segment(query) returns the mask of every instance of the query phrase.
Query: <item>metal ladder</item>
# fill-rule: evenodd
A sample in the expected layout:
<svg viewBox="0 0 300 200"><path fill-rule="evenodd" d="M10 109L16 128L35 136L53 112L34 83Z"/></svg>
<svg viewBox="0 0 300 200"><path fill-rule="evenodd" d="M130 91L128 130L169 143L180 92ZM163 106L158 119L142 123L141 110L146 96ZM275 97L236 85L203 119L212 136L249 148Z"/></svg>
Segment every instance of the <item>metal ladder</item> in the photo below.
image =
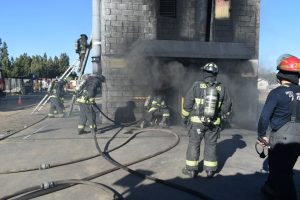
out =
<svg viewBox="0 0 300 200"><path fill-rule="evenodd" d="M88 59L91 48L91 46L92 42L90 41L88 48L85 54L85 55L81 69L79 69L80 61L81 60L77 59L73 62L73 64L69 66L65 72L59 77L58 81L64 80L73 72L79 72L79 76L78 80L81 80L85 70L87 61ZM50 94L46 94L44 97L35 108L31 113L32 114L39 112L46 104L49 100L50 98ZM73 109L73 106L76 99L76 95L74 94L72 98L72 102L70 110L68 116L70 116Z"/></svg>

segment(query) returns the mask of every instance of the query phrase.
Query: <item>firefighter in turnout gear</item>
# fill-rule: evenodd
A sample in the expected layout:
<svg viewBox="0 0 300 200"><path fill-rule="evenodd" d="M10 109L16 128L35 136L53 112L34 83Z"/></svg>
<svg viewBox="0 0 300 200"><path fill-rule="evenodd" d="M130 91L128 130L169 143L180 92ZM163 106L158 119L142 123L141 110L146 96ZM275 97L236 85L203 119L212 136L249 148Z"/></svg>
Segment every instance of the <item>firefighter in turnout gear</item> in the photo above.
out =
<svg viewBox="0 0 300 200"><path fill-rule="evenodd" d="M80 110L79 119L78 130L78 134L82 134L85 133L84 128L85 130L86 122L88 122L90 127L91 132L95 132L97 130L96 121L96 114L94 106L95 102L95 97L97 93L97 89L101 87L101 83L105 80L104 76L100 75L85 75L82 81L81 81L76 88L76 93L77 98L76 101L79 105Z"/></svg>
<svg viewBox="0 0 300 200"><path fill-rule="evenodd" d="M48 89L48 92L50 96L50 109L48 115L48 117L52 118L55 117L64 117L64 104L63 106L64 99L63 97L65 92L64 91L64 86L66 83L66 81L64 80L58 80L57 78L53 81L52 81Z"/></svg>
<svg viewBox="0 0 300 200"><path fill-rule="evenodd" d="M294 56L288 54L284 54L277 60L277 68L279 71L276 76L280 83L280 86L270 91L267 98L259 119L258 126L258 139L257 143L264 147L269 146L268 158L269 170L269 174L267 180L261 189L261 191L267 199L286 200L297 200L297 194L293 178L293 168L300 154L300 86L298 85L300 68L300 59ZM266 132L267 132L269 125L271 130L268 138Z"/></svg>
<svg viewBox="0 0 300 200"><path fill-rule="evenodd" d="M170 115L169 108L168 110L165 100L165 96L160 92L162 91L155 91L153 97L152 95L148 96L145 102L144 107L146 111L145 118L143 122L142 120L141 127L141 128L145 128L147 126L158 125L165 128L168 127L168 123Z"/></svg>
<svg viewBox="0 0 300 200"><path fill-rule="evenodd" d="M78 71L80 71L83 65L84 60L85 56L86 53L88 48L89 48L88 42L88 38L85 34L81 34L79 39L76 41L75 46L75 50L77 54L78 52L79 56L80 62Z"/></svg>
<svg viewBox="0 0 300 200"><path fill-rule="evenodd" d="M187 175L193 178L197 176L200 152L200 144L203 138L205 143L204 152L204 169L206 172L208 178L213 177L217 169L218 165L216 150L217 140L219 136L221 121L227 117L231 111L231 101L228 94L223 85L216 80L218 72L218 66L214 63L207 63L203 68L203 81L196 81L186 94L184 101L182 112L182 118L185 125L189 122L189 129L188 133L189 137L189 142L186 154L186 165L182 170L183 174Z"/></svg>

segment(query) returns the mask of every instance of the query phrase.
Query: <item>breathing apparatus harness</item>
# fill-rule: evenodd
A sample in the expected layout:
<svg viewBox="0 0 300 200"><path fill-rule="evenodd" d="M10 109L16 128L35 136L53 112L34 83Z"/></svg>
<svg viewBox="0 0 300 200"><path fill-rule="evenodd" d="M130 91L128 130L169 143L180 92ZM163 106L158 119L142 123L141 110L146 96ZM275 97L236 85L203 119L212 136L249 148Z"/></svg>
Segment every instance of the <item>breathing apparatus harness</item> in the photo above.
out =
<svg viewBox="0 0 300 200"><path fill-rule="evenodd" d="M84 89L83 88L85 87L86 83L86 80L81 80L79 81L78 82L78 83L76 87L76 97L79 97L83 95L83 93Z"/></svg>
<svg viewBox="0 0 300 200"><path fill-rule="evenodd" d="M48 88L47 92L53 97L55 97L62 98L63 94L63 83L60 81L56 79L57 80L55 80L51 82L49 87Z"/></svg>
<svg viewBox="0 0 300 200"><path fill-rule="evenodd" d="M200 88L203 89L203 98L202 96L203 102L203 106L199 106L199 110L198 110L201 120L204 124L208 124L212 123L216 116L220 97L217 87L220 85L215 81L213 82L209 82L201 83Z"/></svg>

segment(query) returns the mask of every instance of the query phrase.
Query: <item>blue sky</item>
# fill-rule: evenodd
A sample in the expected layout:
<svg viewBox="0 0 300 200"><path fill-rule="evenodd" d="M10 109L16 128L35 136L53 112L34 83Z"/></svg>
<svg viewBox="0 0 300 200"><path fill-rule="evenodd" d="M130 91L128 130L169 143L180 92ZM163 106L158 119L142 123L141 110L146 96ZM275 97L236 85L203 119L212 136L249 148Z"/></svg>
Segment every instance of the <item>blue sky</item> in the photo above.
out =
<svg viewBox="0 0 300 200"><path fill-rule="evenodd" d="M26 52L29 56L36 55L42 55L45 53L52 57L57 56L61 53L67 53L70 57L70 63L78 57L74 50L74 43L81 33L85 33L86 35L90 36L92 29L92 0L0 0L0 38L8 44L10 56L17 57ZM298 41L300 36L300 27L298 21L300 18L300 0L289 0L285 1L275 0L261 0L260 43L260 54L259 59L260 67L274 71L277 57L285 53L293 54L300 57L300 46ZM87 71L91 72L91 65L88 61Z"/></svg>
<svg viewBox="0 0 300 200"><path fill-rule="evenodd" d="M81 33L85 33L87 36L91 36L92 26L92 0L0 0L0 38L7 43L10 56L15 58L24 53L26 53L31 56L34 55L42 55L45 53L50 57L58 56L62 53L67 53L70 58L70 64L79 56L75 52L74 48L76 39L79 38ZM90 63L87 67L87 71L92 71Z"/></svg>
<svg viewBox="0 0 300 200"><path fill-rule="evenodd" d="M299 22L300 16L300 0L288 0L284 1L276 0L261 0L260 41L260 55L259 59L260 63L260 67L271 70L275 71L276 65L276 60L281 54L288 53L292 54L300 58L300 26Z"/></svg>

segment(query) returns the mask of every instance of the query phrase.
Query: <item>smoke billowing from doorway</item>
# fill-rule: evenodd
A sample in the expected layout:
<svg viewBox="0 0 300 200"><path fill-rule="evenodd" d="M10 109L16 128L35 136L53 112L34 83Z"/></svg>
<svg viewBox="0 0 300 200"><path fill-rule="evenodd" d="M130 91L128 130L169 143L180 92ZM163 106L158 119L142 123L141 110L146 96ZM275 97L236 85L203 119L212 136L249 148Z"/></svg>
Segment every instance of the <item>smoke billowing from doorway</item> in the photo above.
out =
<svg viewBox="0 0 300 200"><path fill-rule="evenodd" d="M145 88L146 92L148 93L154 90L160 89L162 90L170 88L179 88L183 81L186 73L185 67L180 63L176 61L165 61L150 57L135 56L128 60L129 71L129 75L132 80L137 84Z"/></svg>
<svg viewBox="0 0 300 200"><path fill-rule="evenodd" d="M257 89L257 60L214 59L196 58L180 58L170 57L166 58L150 56L152 52L147 52L147 56L143 54L143 49L135 49L135 53L128 56L127 59L130 79L140 88L139 94L147 96L155 90L160 89L166 91L169 98L175 99L173 105L181 105L179 99L186 94L187 90L191 87L194 81L203 79L200 68L208 62L215 62L219 67L220 72L217 79L224 84L232 99L233 107L231 122L238 127L254 129L256 125L258 116L257 109L258 105L257 98L258 94Z"/></svg>

